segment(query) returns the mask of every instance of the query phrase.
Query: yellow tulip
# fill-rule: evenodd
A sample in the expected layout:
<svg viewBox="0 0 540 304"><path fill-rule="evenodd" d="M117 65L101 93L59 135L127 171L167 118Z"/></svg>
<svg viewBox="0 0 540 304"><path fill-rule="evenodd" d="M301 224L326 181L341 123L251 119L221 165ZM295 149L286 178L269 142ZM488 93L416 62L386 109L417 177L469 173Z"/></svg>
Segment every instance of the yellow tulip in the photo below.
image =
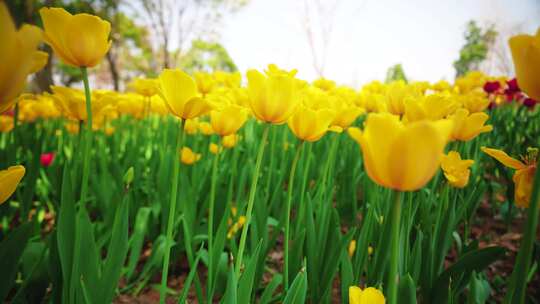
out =
<svg viewBox="0 0 540 304"><path fill-rule="evenodd" d="M463 94L456 95L457 100L462 104L464 108L468 110L471 113L481 112L487 109L489 105L490 101L486 95L483 91L474 91Z"/></svg>
<svg viewBox="0 0 540 304"><path fill-rule="evenodd" d="M211 135L215 133L214 130L209 122L203 121L201 122L199 122L198 126L199 130L203 135L207 135L207 136Z"/></svg>
<svg viewBox="0 0 540 304"><path fill-rule="evenodd" d="M334 118L331 124L332 128L333 128L339 132L343 130L348 128L361 114L365 113L365 109L359 107L353 106L346 106L344 107L340 107L336 109Z"/></svg>
<svg viewBox="0 0 540 304"><path fill-rule="evenodd" d="M181 151L181 162L187 165L191 165L200 160L201 156L200 154L196 153L194 153L191 149L187 147L183 147Z"/></svg>
<svg viewBox="0 0 540 304"><path fill-rule="evenodd" d="M404 81L397 81L390 83L387 87L386 96L385 94L386 105L389 112L396 115L401 115L405 113L405 106L407 98L416 98L421 96L421 95L417 88L406 84Z"/></svg>
<svg viewBox="0 0 540 304"><path fill-rule="evenodd" d="M415 122L408 124L403 124L398 117L387 113L377 113L369 115L366 121L364 130L360 132L359 128L348 128L350 136L359 143L364 157L364 165L367 173L372 180L381 186L402 191L413 191L421 188L432 178L439 166L443 151L452 130L452 122L448 120Z"/></svg>
<svg viewBox="0 0 540 304"><path fill-rule="evenodd" d="M30 75L39 71L47 64L49 57L48 53L41 51L35 51L32 60L32 66L30 71Z"/></svg>
<svg viewBox="0 0 540 304"><path fill-rule="evenodd" d="M336 87L336 83L334 81L323 78L319 78L313 82L313 86L314 86L325 91L329 91Z"/></svg>
<svg viewBox="0 0 540 304"><path fill-rule="evenodd" d="M532 98L536 100L540 100L540 75L537 74L540 69L540 27L534 36L524 34L511 37L509 43L515 68L517 81L520 89Z"/></svg>
<svg viewBox="0 0 540 304"><path fill-rule="evenodd" d="M189 119L185 121L184 128L184 132L188 134L192 135L198 132L199 128L199 123L197 118L193 118L195 119Z"/></svg>
<svg viewBox="0 0 540 304"><path fill-rule="evenodd" d="M128 87L135 91L137 93L143 96L150 97L156 95L158 92L158 88L159 84L157 80L153 79L135 78L135 79L131 81L128 85Z"/></svg>
<svg viewBox="0 0 540 304"><path fill-rule="evenodd" d="M14 125L14 121L13 117L6 115L0 115L0 133L5 133L9 132L13 129Z"/></svg>
<svg viewBox="0 0 540 304"><path fill-rule="evenodd" d="M351 286L349 289L349 304L385 304L385 298L381 291L375 288L369 287L363 290L359 287L355 286Z"/></svg>
<svg viewBox="0 0 540 304"><path fill-rule="evenodd" d="M108 38L110 33L111 27L110 23L96 16L85 14L79 14L73 15L61 8L48 8L44 7L39 11L43 22L45 42L50 45L54 51L66 64L78 67L93 67L100 63L103 58L110 48L111 42Z"/></svg>
<svg viewBox="0 0 540 304"><path fill-rule="evenodd" d="M452 139L454 140L467 141L471 140L480 134L485 132L489 132L494 128L490 125L483 125L489 119L489 115L483 112L473 113L469 115L469 111L465 109L458 109L450 118L454 123L454 127L452 133Z"/></svg>
<svg viewBox="0 0 540 304"><path fill-rule="evenodd" d="M227 234L227 238L230 239L242 228L246 221L246 217L242 215L243 216L239 216L238 221L233 224L229 229L229 230Z"/></svg>
<svg viewBox="0 0 540 304"><path fill-rule="evenodd" d="M64 126L69 133L72 134L78 134L80 130L80 125L78 122L72 121L66 121Z"/></svg>
<svg viewBox="0 0 540 304"><path fill-rule="evenodd" d="M13 105L17 96L21 93L26 83L26 79L28 75L40 69L40 65L43 58L42 52L37 51L37 48L42 39L42 33L40 29L34 26L28 25L24 25L17 31L4 1L0 1L0 36L3 40L0 44L0 114L10 109Z"/></svg>
<svg viewBox="0 0 540 304"><path fill-rule="evenodd" d="M193 78L184 72L178 69L166 69L160 74L159 79L160 87L159 92L172 114L183 119L191 119L205 114L211 110L210 104L206 101L198 96L197 86Z"/></svg>
<svg viewBox="0 0 540 304"><path fill-rule="evenodd" d="M328 109L315 110L301 105L295 113L288 119L288 125L290 129L296 137L302 140L311 142L319 140L328 130L335 116L334 112Z"/></svg>
<svg viewBox="0 0 540 304"><path fill-rule="evenodd" d="M538 151L537 149L528 149L528 155L521 161L508 156L504 151L485 147L480 148L485 153L494 158L505 166L517 170L513 176L513 181L515 185L514 198L516 205L523 208L527 208L529 206L535 172L536 172Z"/></svg>
<svg viewBox="0 0 540 304"><path fill-rule="evenodd" d="M469 167L475 162L472 160L462 160L460 154L455 151L450 151L447 155L443 155L441 163L441 167L448 182L454 187L458 188L462 188L467 185L469 180L470 172Z"/></svg>
<svg viewBox="0 0 540 304"><path fill-rule="evenodd" d="M247 111L242 107L235 104L224 105L221 109L211 111L210 116L210 121L214 132L220 136L227 136L236 133L243 125L247 119L248 115Z"/></svg>
<svg viewBox="0 0 540 304"><path fill-rule="evenodd" d="M199 91L201 94L205 95L211 92L215 84L215 81L211 74L210 74L203 72L197 72L193 74Z"/></svg>
<svg viewBox="0 0 540 304"><path fill-rule="evenodd" d="M356 246L357 244L356 240L351 240L348 247L348 253L349 257L352 257L354 254L356 250Z"/></svg>
<svg viewBox="0 0 540 304"><path fill-rule="evenodd" d="M446 117L451 113L455 112L459 105L449 94L431 94L433 95L424 96L419 98L409 99L405 105L405 117L408 122L423 120L425 119L434 120L442 119Z"/></svg>
<svg viewBox="0 0 540 304"><path fill-rule="evenodd" d="M17 166L12 166L5 170L0 170L0 204L4 203L11 195L15 192L16 188L25 174L25 168L20 165L15 165Z"/></svg>
<svg viewBox="0 0 540 304"><path fill-rule="evenodd" d="M221 150L221 149L218 145L214 143L210 143L209 148L210 153L214 154L214 155L219 153Z"/></svg>
<svg viewBox="0 0 540 304"><path fill-rule="evenodd" d="M239 136L237 134L233 134L223 137L222 138L222 146L225 148L232 148L236 145L239 140Z"/></svg>
<svg viewBox="0 0 540 304"><path fill-rule="evenodd" d="M299 101L299 93L301 86L299 80L295 78L293 73L285 73L269 67L266 76L255 70L250 70L247 72L248 84L248 93L250 101L250 105L254 115L260 120L266 122L274 124L283 124L293 114Z"/></svg>

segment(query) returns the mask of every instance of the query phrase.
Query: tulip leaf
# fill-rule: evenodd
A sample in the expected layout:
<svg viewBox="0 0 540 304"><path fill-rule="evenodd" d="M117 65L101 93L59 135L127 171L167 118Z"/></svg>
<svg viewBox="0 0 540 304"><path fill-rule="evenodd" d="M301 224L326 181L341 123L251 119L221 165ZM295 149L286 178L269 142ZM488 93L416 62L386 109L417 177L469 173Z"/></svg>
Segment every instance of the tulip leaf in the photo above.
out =
<svg viewBox="0 0 540 304"><path fill-rule="evenodd" d="M18 227L12 231L5 237L0 244L0 269L2 269L2 274L0 277L0 300L4 300L7 296L14 282L21 257L29 239L32 233L33 223L29 222Z"/></svg>
<svg viewBox="0 0 540 304"><path fill-rule="evenodd" d="M258 264L259 254L261 249L262 243L262 238L252 255L247 265L247 266L242 274L238 283L238 303L251 303L252 293L254 282L255 271L256 271Z"/></svg>
<svg viewBox="0 0 540 304"><path fill-rule="evenodd" d="M305 303L305 300L307 292L307 277L306 273L303 268L297 275L290 287L284 299L283 304L301 304Z"/></svg>

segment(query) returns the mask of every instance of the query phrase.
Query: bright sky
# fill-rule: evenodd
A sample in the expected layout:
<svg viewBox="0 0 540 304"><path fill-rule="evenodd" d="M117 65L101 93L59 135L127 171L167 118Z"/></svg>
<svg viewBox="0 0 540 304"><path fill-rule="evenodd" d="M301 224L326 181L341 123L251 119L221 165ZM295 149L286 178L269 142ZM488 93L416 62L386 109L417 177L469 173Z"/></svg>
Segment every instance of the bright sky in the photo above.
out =
<svg viewBox="0 0 540 304"><path fill-rule="evenodd" d="M518 28L531 34L540 26L540 3L536 0L459 0L450 1L416 0L403 1L392 0L341 0L334 16L333 28L328 49L324 76L342 84L357 85L376 79L384 80L387 68L401 62L409 79L436 81L440 79L452 80L455 73L451 63L457 58L464 41L463 34L466 22L474 18L481 26L493 21L502 29ZM284 68L297 68L299 77L308 80L318 78L312 64L312 57L303 26L304 0L251 0L248 5L226 20L221 32L221 40L242 72L250 68L264 69L269 62Z"/></svg>

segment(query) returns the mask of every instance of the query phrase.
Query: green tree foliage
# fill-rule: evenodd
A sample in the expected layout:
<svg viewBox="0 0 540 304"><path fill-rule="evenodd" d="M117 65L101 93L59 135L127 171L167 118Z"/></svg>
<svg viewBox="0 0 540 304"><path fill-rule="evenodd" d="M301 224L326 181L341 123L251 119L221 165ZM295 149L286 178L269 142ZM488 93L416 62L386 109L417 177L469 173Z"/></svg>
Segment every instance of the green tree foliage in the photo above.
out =
<svg viewBox="0 0 540 304"><path fill-rule="evenodd" d="M471 70L477 70L481 62L486 58L489 49L493 44L498 34L495 30L493 24L484 29L480 28L475 21L472 20L468 22L464 35L465 39L465 44L461 49L459 59L454 61L453 65L456 71L456 77L462 76Z"/></svg>
<svg viewBox="0 0 540 304"><path fill-rule="evenodd" d="M220 43L214 42L209 42L201 40L194 40L189 50L185 55L180 57L179 67L188 71L213 71L218 70L230 72L236 71L237 67L224 47Z"/></svg>
<svg viewBox="0 0 540 304"><path fill-rule="evenodd" d="M401 64L396 64L392 66L387 70L385 82L388 83L393 81L402 80L406 82L408 81L405 73L403 68Z"/></svg>

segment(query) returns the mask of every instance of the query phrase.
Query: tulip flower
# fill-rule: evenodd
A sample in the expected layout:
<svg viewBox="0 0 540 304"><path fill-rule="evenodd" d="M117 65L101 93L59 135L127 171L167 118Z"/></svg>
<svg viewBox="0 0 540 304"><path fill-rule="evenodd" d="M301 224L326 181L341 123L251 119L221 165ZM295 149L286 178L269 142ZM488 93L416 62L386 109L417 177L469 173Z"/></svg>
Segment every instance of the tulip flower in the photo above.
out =
<svg viewBox="0 0 540 304"><path fill-rule="evenodd" d="M484 92L478 91L474 91L463 94L456 95L456 97L466 110L467 109L470 113L475 113L485 111L488 107L490 103L489 99Z"/></svg>
<svg viewBox="0 0 540 304"><path fill-rule="evenodd" d="M489 115L483 112L473 113L469 115L469 111L465 109L459 109L449 118L454 122L454 126L451 138L454 140L467 141L471 140L480 134L485 132L489 132L494 128L490 125L483 125L489 119Z"/></svg>
<svg viewBox="0 0 540 304"><path fill-rule="evenodd" d="M197 133L199 129L199 123L197 118L193 118L195 119L189 119L185 121L184 126L184 132L187 134L192 135Z"/></svg>
<svg viewBox="0 0 540 304"><path fill-rule="evenodd" d="M53 162L55 157L55 153L53 152L49 153L45 153L40 156L40 161L42 166L45 167L49 167L52 163Z"/></svg>
<svg viewBox="0 0 540 304"><path fill-rule="evenodd" d="M272 124L283 124L293 114L299 101L299 93L301 85L299 81L294 76L295 71L288 73L276 71L276 68L270 67L266 76L255 70L250 70L247 72L248 84L248 92L250 101L250 105L254 115L260 120Z"/></svg>
<svg viewBox="0 0 540 304"><path fill-rule="evenodd" d="M381 291L373 287L369 287L363 290L359 287L355 286L351 286L349 289L349 304L385 304L385 298Z"/></svg>
<svg viewBox="0 0 540 304"><path fill-rule="evenodd" d="M353 257L354 253L355 253L357 244L356 240L351 240L348 247L348 253L349 257Z"/></svg>
<svg viewBox="0 0 540 304"><path fill-rule="evenodd" d="M220 109L211 111L210 116L210 120L213 131L217 134L222 137L234 134L241 128L247 119L248 115L247 111L242 107L235 104L229 104L231 105L226 105Z"/></svg>
<svg viewBox="0 0 540 304"><path fill-rule="evenodd" d="M470 172L469 167L475 162L472 160L462 160L460 154L455 151L450 151L447 155L443 155L441 163L441 167L448 182L454 187L458 188L462 188L466 186L469 180Z"/></svg>
<svg viewBox="0 0 540 304"><path fill-rule="evenodd" d="M288 119L288 125L290 129L296 137L302 140L311 142L319 140L328 130L335 116L334 112L329 109L314 110L301 105L295 113Z"/></svg>
<svg viewBox="0 0 540 304"><path fill-rule="evenodd" d="M214 134L215 133L214 130L209 122L205 121L202 121L198 123L198 130L204 135L209 136Z"/></svg>
<svg viewBox="0 0 540 304"><path fill-rule="evenodd" d="M96 16L85 14L79 14L73 15L62 8L51 8L43 7L39 12L43 21L45 42L50 45L54 51L66 64L77 67L93 67L99 64L110 48L112 42L108 39L110 33L111 27L110 23Z"/></svg>
<svg viewBox="0 0 540 304"><path fill-rule="evenodd" d="M16 188L25 174L25 168L20 165L12 166L5 170L0 170L0 204L4 203L11 195L15 192Z"/></svg>
<svg viewBox="0 0 540 304"><path fill-rule="evenodd" d="M36 50L42 39L42 31L37 27L29 25L24 25L18 30L16 29L5 2L0 1L0 37L2 37L2 42L0 45L0 67L3 67L0 71L0 114L5 112L11 108L16 101L16 97L23 89L26 83L26 79L28 75L35 72L41 68L44 57L43 53Z"/></svg>
<svg viewBox="0 0 540 304"><path fill-rule="evenodd" d="M9 132L13 129L14 125L14 121L13 117L6 115L0 115L0 133L5 133Z"/></svg>
<svg viewBox="0 0 540 304"><path fill-rule="evenodd" d="M524 157L523 161L518 160L511 157L503 151L501 150L484 147L480 149L485 153L494 158L505 166L517 170L513 176L513 181L515 185L514 198L516 205L523 208L527 208L529 206L533 185L534 176L536 171L538 151L537 149L528 149L528 154Z"/></svg>
<svg viewBox="0 0 540 304"><path fill-rule="evenodd" d="M191 119L202 115L210 111L211 107L209 103L198 96L197 86L193 78L184 72L178 69L174 70L170 69L166 69L159 75L159 85L160 83L159 93L166 103L172 114L183 119Z"/></svg>
<svg viewBox="0 0 540 304"><path fill-rule="evenodd" d="M236 145L239 140L239 136L237 134L233 134L223 137L222 136L222 141L221 143L223 147L228 149L232 148Z"/></svg>
<svg viewBox="0 0 540 304"><path fill-rule="evenodd" d="M182 163L187 165L191 165L200 160L201 156L201 154L195 153L189 148L187 147L183 147L181 151L181 161Z"/></svg>
<svg viewBox="0 0 540 304"><path fill-rule="evenodd" d="M199 91L201 94L205 95L211 92L214 87L215 83L215 81L212 76L213 75L203 72L197 72L193 74Z"/></svg>
<svg viewBox="0 0 540 304"><path fill-rule="evenodd" d="M136 93L146 97L150 97L156 95L158 92L158 88L159 84L157 80L155 79L135 78L135 79L131 81L128 85L131 89L135 91Z"/></svg>
<svg viewBox="0 0 540 304"><path fill-rule="evenodd" d="M355 106L346 106L344 107L339 107L336 109L334 118L331 124L331 129L337 132L341 132L349 127L361 114L365 113L365 109Z"/></svg>
<svg viewBox="0 0 540 304"><path fill-rule="evenodd" d="M210 143L209 148L210 153L211 153L215 155L219 153L221 149L218 145L214 143Z"/></svg>
<svg viewBox="0 0 540 304"><path fill-rule="evenodd" d="M534 36L525 34L513 36L509 39L509 43L515 68L517 81L521 90L535 100L540 100L540 76L537 74L540 69L540 27Z"/></svg>
<svg viewBox="0 0 540 304"><path fill-rule="evenodd" d="M414 122L407 124L403 124L398 117L387 113L369 114L363 132L356 128L349 128L349 135L360 144L364 157L364 163L367 173L372 180L381 186L402 191L412 191L420 189L432 178L439 166L443 151L452 130L452 122L448 120Z"/></svg>

